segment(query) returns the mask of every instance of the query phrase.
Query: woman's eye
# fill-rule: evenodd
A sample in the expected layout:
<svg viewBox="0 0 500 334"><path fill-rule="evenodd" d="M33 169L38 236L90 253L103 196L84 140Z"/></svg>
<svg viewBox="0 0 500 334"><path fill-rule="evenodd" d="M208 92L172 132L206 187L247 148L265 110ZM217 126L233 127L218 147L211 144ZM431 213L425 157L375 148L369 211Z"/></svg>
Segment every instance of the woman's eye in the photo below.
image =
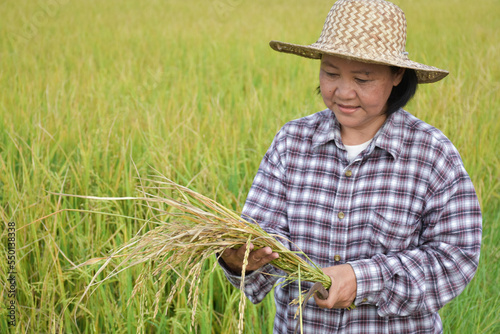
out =
<svg viewBox="0 0 500 334"><path fill-rule="evenodd" d="M325 72L328 76L333 77L335 77L339 75L337 73Z"/></svg>
<svg viewBox="0 0 500 334"><path fill-rule="evenodd" d="M357 78L355 80L359 83L367 83L369 80Z"/></svg>

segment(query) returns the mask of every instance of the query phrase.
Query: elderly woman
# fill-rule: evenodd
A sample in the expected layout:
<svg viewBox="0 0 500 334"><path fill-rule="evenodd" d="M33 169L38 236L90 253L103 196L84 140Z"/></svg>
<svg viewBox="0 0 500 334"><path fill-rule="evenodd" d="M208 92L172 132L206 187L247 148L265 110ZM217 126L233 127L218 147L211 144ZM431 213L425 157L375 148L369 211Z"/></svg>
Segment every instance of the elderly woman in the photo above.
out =
<svg viewBox="0 0 500 334"><path fill-rule="evenodd" d="M474 188L455 147L441 132L402 109L415 93L418 83L431 83L444 78L449 72L409 60L406 48L406 21L403 12L396 6L383 0L338 0L328 14L320 39L309 47L273 41L270 46L275 50L320 60L319 88L327 109L307 117L289 122L280 131L262 160L243 211L269 232L281 235L287 240L289 249L301 248L333 281L327 300L310 299L303 313L303 328L306 333L439 333L443 330L438 310L458 295L473 278L478 265L481 237L481 212ZM245 293L252 302L259 303L277 282L279 271L269 263L279 256L268 248L251 251L247 268ZM276 313L274 333L293 333L296 323L294 306L288 305L299 293L296 283L275 288ZM224 251L221 263L229 280L238 288L245 247ZM352 302L357 306L354 310L345 310Z"/></svg>

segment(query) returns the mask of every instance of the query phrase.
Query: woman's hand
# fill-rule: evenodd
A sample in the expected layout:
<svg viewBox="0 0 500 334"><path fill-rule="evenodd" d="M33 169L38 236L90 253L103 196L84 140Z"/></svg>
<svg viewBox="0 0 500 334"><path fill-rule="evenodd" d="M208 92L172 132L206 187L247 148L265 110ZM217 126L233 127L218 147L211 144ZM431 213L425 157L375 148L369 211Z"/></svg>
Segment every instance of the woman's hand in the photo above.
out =
<svg viewBox="0 0 500 334"><path fill-rule="evenodd" d="M325 300L319 299L315 293L314 297L318 306L322 308L348 308L354 301L356 296L357 286L356 277L352 268L348 263L336 266L322 268L324 273L331 277L332 281L332 285L328 291L329 293L328 298Z"/></svg>
<svg viewBox="0 0 500 334"><path fill-rule="evenodd" d="M253 251L254 245L249 243L250 251L248 258L248 263L246 267L246 272L253 271L258 269L268 263L278 258L279 254L271 251L273 250L269 247L266 247ZM236 274L241 274L245 252L246 252L246 244L241 247L237 249L226 249L221 255L222 260L224 261L228 268Z"/></svg>

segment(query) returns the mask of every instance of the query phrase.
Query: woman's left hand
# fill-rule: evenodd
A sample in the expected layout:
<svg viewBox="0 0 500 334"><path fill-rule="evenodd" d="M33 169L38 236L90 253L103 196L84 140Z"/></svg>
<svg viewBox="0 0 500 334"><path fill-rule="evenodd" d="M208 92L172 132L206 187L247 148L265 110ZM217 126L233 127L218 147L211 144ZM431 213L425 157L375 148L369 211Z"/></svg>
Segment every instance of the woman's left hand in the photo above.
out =
<svg viewBox="0 0 500 334"><path fill-rule="evenodd" d="M357 286L356 277L352 268L349 264L343 264L341 265L322 268L324 273L331 277L332 281L332 285L328 291L329 293L328 298L325 300L319 299L314 293L314 297L318 306L322 308L348 308L354 301L356 296Z"/></svg>

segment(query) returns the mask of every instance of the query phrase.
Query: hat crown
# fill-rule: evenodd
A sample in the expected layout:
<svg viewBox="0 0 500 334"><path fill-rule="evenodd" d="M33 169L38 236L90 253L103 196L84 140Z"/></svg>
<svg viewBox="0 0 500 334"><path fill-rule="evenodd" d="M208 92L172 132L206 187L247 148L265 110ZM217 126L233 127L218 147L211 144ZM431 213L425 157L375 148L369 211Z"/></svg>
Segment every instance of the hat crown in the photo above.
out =
<svg viewBox="0 0 500 334"><path fill-rule="evenodd" d="M362 54L366 57L385 58L391 58L408 59L405 49L406 41L406 19L404 13L398 6L383 0L338 0L331 9L326 19L321 35L315 44L325 49L345 50L345 52L352 54Z"/></svg>

